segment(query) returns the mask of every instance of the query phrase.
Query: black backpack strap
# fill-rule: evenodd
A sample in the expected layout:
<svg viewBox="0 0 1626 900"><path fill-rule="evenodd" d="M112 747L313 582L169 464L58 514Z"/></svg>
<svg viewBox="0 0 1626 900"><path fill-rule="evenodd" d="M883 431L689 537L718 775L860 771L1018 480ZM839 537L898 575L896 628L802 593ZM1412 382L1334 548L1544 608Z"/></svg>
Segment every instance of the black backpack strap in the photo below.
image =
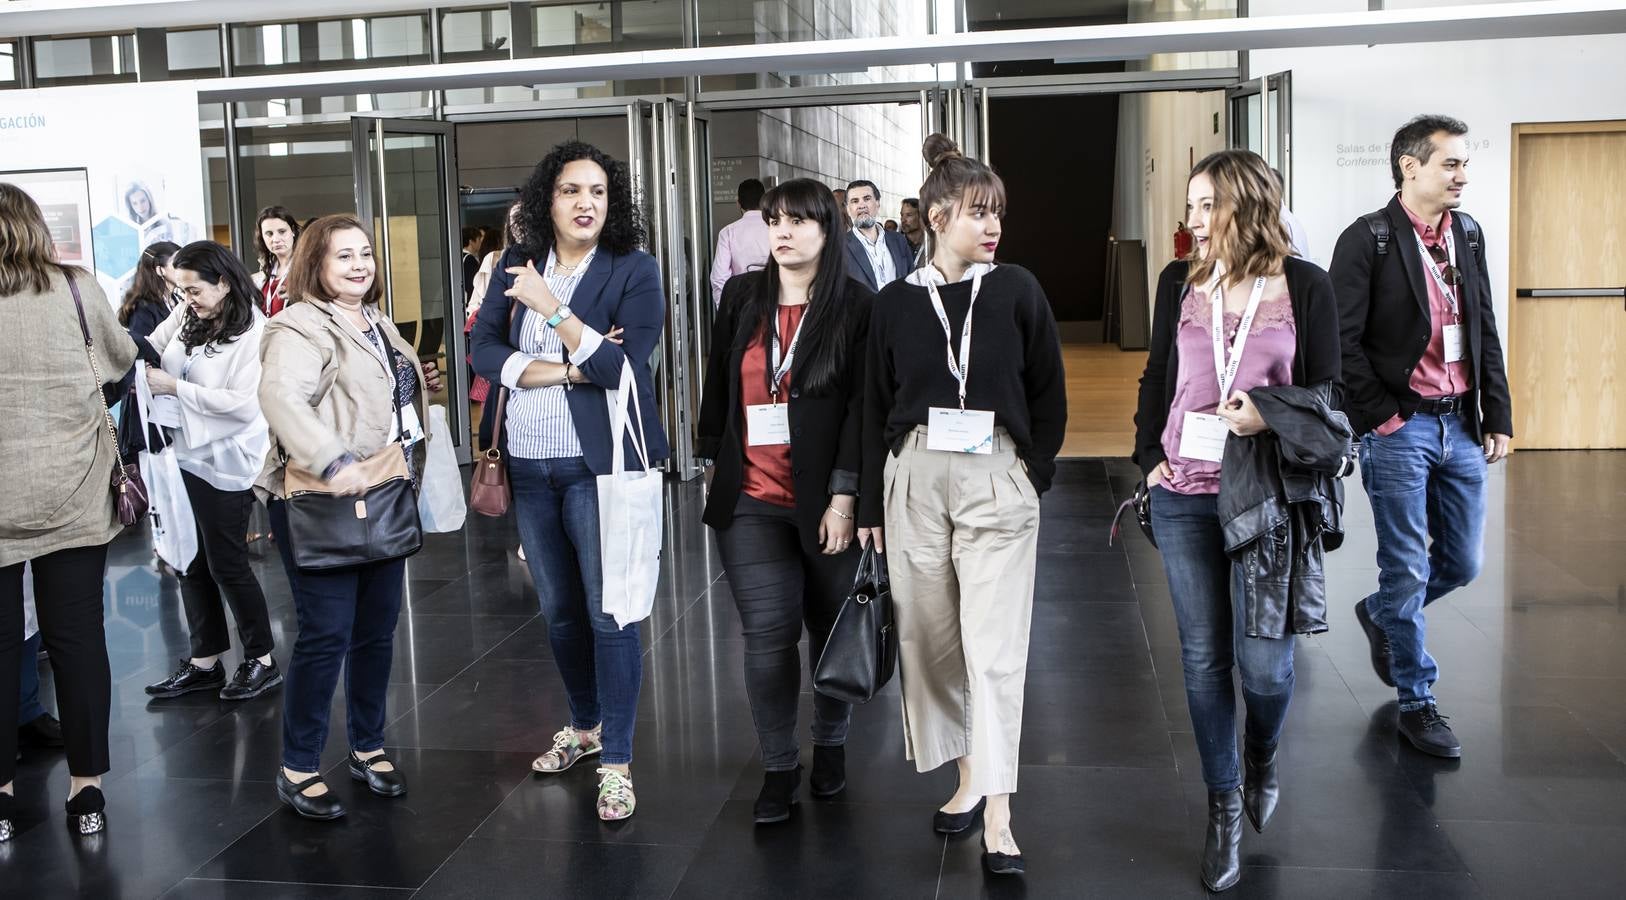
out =
<svg viewBox="0 0 1626 900"><path fill-rule="evenodd" d="M1479 226L1476 220L1468 214L1460 210L1455 210L1452 214L1462 224L1467 240L1470 252L1478 257L1481 251L1481 234Z"/></svg>
<svg viewBox="0 0 1626 900"><path fill-rule="evenodd" d="M1379 210L1361 216L1376 241L1376 252L1379 257L1387 255L1391 236L1390 223L1385 210Z"/></svg>

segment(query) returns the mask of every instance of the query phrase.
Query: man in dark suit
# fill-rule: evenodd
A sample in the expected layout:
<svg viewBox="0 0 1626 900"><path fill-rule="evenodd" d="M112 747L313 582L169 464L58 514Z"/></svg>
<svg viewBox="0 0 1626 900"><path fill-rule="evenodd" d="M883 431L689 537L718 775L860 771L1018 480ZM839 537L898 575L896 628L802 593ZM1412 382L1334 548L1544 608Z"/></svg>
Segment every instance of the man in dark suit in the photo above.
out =
<svg viewBox="0 0 1626 900"><path fill-rule="evenodd" d="M1482 563L1487 466L1506 457L1512 429L1511 404L1480 229L1471 216L1459 211L1468 161L1467 125L1446 116L1420 116L1400 128L1391 145L1391 171L1398 193L1383 210L1358 218L1338 239L1330 270L1340 307L1345 410L1361 439L1360 458L1363 481L1373 507L1378 543L1379 589L1356 605L1356 616L1369 640L1373 665L1382 681L1397 688L1400 704L1399 731L1415 748L1438 757L1459 758L1462 746L1439 712L1432 690L1439 668L1424 646L1424 607L1474 579Z"/></svg>
<svg viewBox="0 0 1626 900"><path fill-rule="evenodd" d="M914 252L906 238L898 232L885 230L878 218L880 197L878 189L871 181L859 180L850 183L846 190L848 213L852 221L852 229L843 241L848 258L848 272L850 276L864 283L873 291L878 291L894 280L904 277L912 271Z"/></svg>
<svg viewBox="0 0 1626 900"><path fill-rule="evenodd" d="M473 286L473 280L479 269L481 263L480 252L483 235L481 228L470 226L462 228L463 249L462 256L463 280L462 285L465 304L469 301Z"/></svg>

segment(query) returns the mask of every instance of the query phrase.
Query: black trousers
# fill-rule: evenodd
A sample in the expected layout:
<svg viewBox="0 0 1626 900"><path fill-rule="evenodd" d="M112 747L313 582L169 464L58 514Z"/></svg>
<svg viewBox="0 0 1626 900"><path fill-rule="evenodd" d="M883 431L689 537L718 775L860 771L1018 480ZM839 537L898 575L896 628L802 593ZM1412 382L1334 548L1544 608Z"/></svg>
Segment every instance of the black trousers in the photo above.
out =
<svg viewBox="0 0 1626 900"><path fill-rule="evenodd" d="M108 736L111 692L111 678L103 624L103 592L107 555L107 545L61 550L30 560L40 631L53 673L70 775L84 777L98 776L109 770ZM23 583L24 562L0 569L0 786L11 782L15 776L19 693L19 654L24 644Z"/></svg>
<svg viewBox="0 0 1626 900"><path fill-rule="evenodd" d="M745 676L748 695L766 771L789 771L800 760L795 731L802 677L798 643L805 623L809 638L809 676L825 646L836 617L851 587L860 554L856 542L846 552L831 556L804 551L792 510L756 500L741 492L730 527L717 532L720 553L739 613L746 643ZM816 745L837 746L845 744L852 706L815 692L812 740Z"/></svg>
<svg viewBox="0 0 1626 900"><path fill-rule="evenodd" d="M190 631L192 657L197 658L220 655L232 647L223 602L229 604L238 626L238 633L245 660L269 654L274 644L265 598L251 566L246 541L254 499L252 491L221 491L196 475L181 472L198 529L198 555L181 579L181 593Z"/></svg>

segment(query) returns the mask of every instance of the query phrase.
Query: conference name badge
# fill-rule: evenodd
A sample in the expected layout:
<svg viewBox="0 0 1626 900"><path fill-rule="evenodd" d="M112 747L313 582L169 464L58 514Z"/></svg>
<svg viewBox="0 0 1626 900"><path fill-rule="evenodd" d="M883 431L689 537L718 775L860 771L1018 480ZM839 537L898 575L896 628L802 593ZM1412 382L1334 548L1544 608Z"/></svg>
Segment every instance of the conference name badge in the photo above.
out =
<svg viewBox="0 0 1626 900"><path fill-rule="evenodd" d="M1444 361L1448 363L1462 361L1465 357L1463 325L1458 324L1447 324L1442 327L1443 350Z"/></svg>
<svg viewBox="0 0 1626 900"><path fill-rule="evenodd" d="M1198 460L1216 463L1222 463L1226 441L1231 433L1225 419L1217 415L1187 412L1184 416L1178 455L1185 460Z"/></svg>
<svg viewBox="0 0 1626 900"><path fill-rule="evenodd" d="M929 450L981 454L991 454L993 449L994 411L931 407L929 411L927 446Z"/></svg>
<svg viewBox="0 0 1626 900"><path fill-rule="evenodd" d="M788 417L788 404L769 403L771 404L746 405L748 446L759 446L784 445L791 443L791 435Z"/></svg>

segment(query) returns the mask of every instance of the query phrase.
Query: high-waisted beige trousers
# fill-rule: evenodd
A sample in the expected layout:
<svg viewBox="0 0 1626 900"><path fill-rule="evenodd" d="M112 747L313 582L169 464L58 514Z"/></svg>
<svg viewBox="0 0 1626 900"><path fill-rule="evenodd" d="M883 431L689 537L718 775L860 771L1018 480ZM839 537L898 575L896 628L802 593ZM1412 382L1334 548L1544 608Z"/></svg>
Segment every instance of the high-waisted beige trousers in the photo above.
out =
<svg viewBox="0 0 1626 900"><path fill-rule="evenodd" d="M924 427L907 436L900 454L887 457L885 473L884 538L900 645L899 661L907 755L922 773L968 754L973 758L972 792L982 795L1013 793L1017 788L1021 726L1034 585L1040 500L1006 432L997 429L992 455L927 450Z"/></svg>

